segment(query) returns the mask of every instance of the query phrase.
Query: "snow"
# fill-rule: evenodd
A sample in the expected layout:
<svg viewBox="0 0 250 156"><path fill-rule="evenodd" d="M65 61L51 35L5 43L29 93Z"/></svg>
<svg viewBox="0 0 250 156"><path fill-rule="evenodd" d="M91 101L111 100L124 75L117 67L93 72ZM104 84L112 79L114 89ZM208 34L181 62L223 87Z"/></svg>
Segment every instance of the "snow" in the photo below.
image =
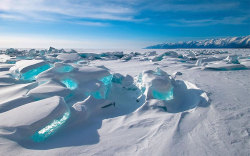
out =
<svg viewBox="0 0 250 156"><path fill-rule="evenodd" d="M46 61L40 60L23 60L16 62L15 66L11 67L10 70L11 73L14 78L24 80L35 80L35 77L42 72L50 68L50 65L45 62Z"/></svg>
<svg viewBox="0 0 250 156"><path fill-rule="evenodd" d="M59 54L56 58L65 62L70 61L75 61L80 59L80 56L76 53L68 53L70 54L62 53L64 54Z"/></svg>
<svg viewBox="0 0 250 156"><path fill-rule="evenodd" d="M13 49L3 50L0 56L0 97L0 148L1 154L14 155L167 155L249 155L250 138L249 105L250 79L249 60L250 53L249 49L224 49L146 50L98 50L71 50L57 49L52 47L48 50L39 50L33 49L23 50ZM26 74L31 76L25 80L21 78ZM45 69L40 68L47 65L50 67ZM14 65L7 61L12 59ZM230 41L235 42L237 37ZM221 43L213 41L212 43Z"/></svg>
<svg viewBox="0 0 250 156"><path fill-rule="evenodd" d="M149 70L145 71L138 76L137 84L138 86L144 94L148 100L153 98L161 100L169 100L173 99L173 87L171 83L171 81L168 74L160 69L158 68L157 67L156 71Z"/></svg>
<svg viewBox="0 0 250 156"><path fill-rule="evenodd" d="M19 107L12 109L12 110L1 113L0 117L1 121L0 125L1 129L5 130L6 131L2 136L13 139L22 140L22 139L27 140L29 136L30 136L34 133L41 128L45 126L55 118L59 117L60 116L67 111L67 107L63 99L63 98L56 96L35 102L28 103Z"/></svg>

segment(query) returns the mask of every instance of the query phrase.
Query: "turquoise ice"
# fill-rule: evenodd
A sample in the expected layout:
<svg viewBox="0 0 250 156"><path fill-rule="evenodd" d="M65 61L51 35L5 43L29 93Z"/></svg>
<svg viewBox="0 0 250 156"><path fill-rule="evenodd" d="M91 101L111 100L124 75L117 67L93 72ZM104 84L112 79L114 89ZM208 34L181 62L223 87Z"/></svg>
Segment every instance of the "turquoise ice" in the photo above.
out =
<svg viewBox="0 0 250 156"><path fill-rule="evenodd" d="M71 72L74 68L70 65L66 65L62 66L58 68L57 69L56 71L60 73L62 73Z"/></svg>
<svg viewBox="0 0 250 156"><path fill-rule="evenodd" d="M21 78L19 79L24 80L34 80L37 78L35 78L36 76L44 71L49 70L47 69L51 68L51 65L50 64L46 64L46 65L41 66L37 68L30 70L22 74L21 73Z"/></svg>
<svg viewBox="0 0 250 156"><path fill-rule="evenodd" d="M104 77L99 81L101 81L105 84L103 85L110 85L113 77L113 75L109 75Z"/></svg>
<svg viewBox="0 0 250 156"><path fill-rule="evenodd" d="M172 100L173 98L173 86L169 91L165 92L161 92L154 90L152 90L152 94L155 99L164 100Z"/></svg>
<svg viewBox="0 0 250 156"><path fill-rule="evenodd" d="M94 98L99 99L106 99L109 93L112 83L112 81L113 75L109 75L107 76L106 76L100 79L100 80L103 84L103 86L102 86L96 91L94 91L86 93L87 96L92 95Z"/></svg>
<svg viewBox="0 0 250 156"><path fill-rule="evenodd" d="M52 135L56 132L57 132L58 129L64 125L69 118L70 117L70 113L69 111L63 114L62 118L54 120L54 121L40 130L38 131L31 137L34 142L41 142L48 138L48 137Z"/></svg>
<svg viewBox="0 0 250 156"><path fill-rule="evenodd" d="M60 81L65 85L65 86L71 90L73 90L77 88L78 86L77 82L74 80L70 78L66 78Z"/></svg>
<svg viewBox="0 0 250 156"><path fill-rule="evenodd" d="M103 82L104 86L103 90L104 88L104 97L102 98L106 99L109 93L112 83L112 81L113 75L109 75L104 77L99 81Z"/></svg>

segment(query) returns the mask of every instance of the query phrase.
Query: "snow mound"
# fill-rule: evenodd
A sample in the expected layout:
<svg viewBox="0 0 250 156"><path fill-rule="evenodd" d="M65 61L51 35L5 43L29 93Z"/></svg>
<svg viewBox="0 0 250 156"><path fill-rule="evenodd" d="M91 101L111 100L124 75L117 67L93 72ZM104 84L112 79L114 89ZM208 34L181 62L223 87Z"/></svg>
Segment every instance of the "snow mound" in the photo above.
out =
<svg viewBox="0 0 250 156"><path fill-rule="evenodd" d="M233 64L240 64L238 60L238 56L236 55L232 55L230 56L226 56L228 57L224 60L227 62Z"/></svg>
<svg viewBox="0 0 250 156"><path fill-rule="evenodd" d="M186 81L176 80L171 77L165 72L158 68L154 71L151 70L145 71L137 77L137 85L145 96L146 97L146 101L138 111L141 112L146 111L149 109L156 109L167 112L174 113L181 112L195 108L199 106L203 106L208 104L209 100L205 92L200 89L191 83Z"/></svg>
<svg viewBox="0 0 250 156"><path fill-rule="evenodd" d="M66 62L73 62L79 60L80 60L81 57L76 53L72 53L66 54L68 53L61 53L63 54L59 54L56 58L59 60Z"/></svg>
<svg viewBox="0 0 250 156"><path fill-rule="evenodd" d="M48 125L54 120L63 116L68 110L67 106L64 101L65 100L61 97L55 96L56 97L51 97L46 99L30 103L28 103L24 105L11 110L0 114L1 123L0 124L0 128L1 130L0 135L11 139L18 140L27 140L27 139L38 131L39 134L43 135L44 133L40 132L40 129L42 129ZM49 129L45 130L47 131L51 131L47 133L53 133L56 129L53 130ZM45 134L45 138L49 136L49 134ZM41 141L39 140L33 140L36 141ZM34 138L37 139L39 138Z"/></svg>
<svg viewBox="0 0 250 156"><path fill-rule="evenodd" d="M176 52L174 51L167 51L169 52L164 52L164 53L154 57L154 58L150 61L155 62L163 60L164 56L165 58L166 56L176 58L181 56ZM154 56L155 55L153 52L154 55L153 55L150 53L149 52L149 56Z"/></svg>
<svg viewBox="0 0 250 156"><path fill-rule="evenodd" d="M8 61L11 57L10 56L5 54L1 54L0 57L0 63L4 63Z"/></svg>
<svg viewBox="0 0 250 156"><path fill-rule="evenodd" d="M205 69L212 70L224 71L231 70L242 70L247 69L244 65L240 64L230 64L223 62L215 62L217 63L212 63L205 66Z"/></svg>
<svg viewBox="0 0 250 156"><path fill-rule="evenodd" d="M172 87L170 76L165 72L158 68L157 67L156 71L151 70L145 71L139 75L137 79L137 83L138 87L142 90L142 92L146 97L148 99L170 100L173 98L173 85Z"/></svg>

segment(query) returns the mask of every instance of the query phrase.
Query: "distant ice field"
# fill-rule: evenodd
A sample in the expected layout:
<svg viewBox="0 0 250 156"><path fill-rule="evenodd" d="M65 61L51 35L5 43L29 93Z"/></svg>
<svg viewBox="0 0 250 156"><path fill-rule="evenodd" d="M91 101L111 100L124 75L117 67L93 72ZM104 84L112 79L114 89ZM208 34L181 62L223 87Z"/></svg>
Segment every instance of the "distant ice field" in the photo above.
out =
<svg viewBox="0 0 250 156"><path fill-rule="evenodd" d="M250 49L130 49L58 49L51 47L47 49L0 49L0 153L6 155L167 155L249 155L250 151L250 95Z"/></svg>

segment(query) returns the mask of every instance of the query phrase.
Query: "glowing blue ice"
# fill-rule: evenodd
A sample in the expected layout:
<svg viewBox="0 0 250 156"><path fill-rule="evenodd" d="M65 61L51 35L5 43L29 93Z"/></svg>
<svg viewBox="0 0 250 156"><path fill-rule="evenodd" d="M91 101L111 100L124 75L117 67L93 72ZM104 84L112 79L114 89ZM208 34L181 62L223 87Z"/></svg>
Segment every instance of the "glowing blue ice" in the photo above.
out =
<svg viewBox="0 0 250 156"><path fill-rule="evenodd" d="M9 64L15 64L17 62L14 60L7 60L6 63Z"/></svg>
<svg viewBox="0 0 250 156"><path fill-rule="evenodd" d="M99 81L101 81L105 84L103 85L107 85L111 84L111 83L113 76L114 75L109 75L109 76L104 77Z"/></svg>
<svg viewBox="0 0 250 156"><path fill-rule="evenodd" d="M49 137L50 136L54 134L59 128L63 126L65 122L69 119L70 115L70 112L66 112L62 117L62 118L55 120L51 123L45 127L38 131L31 137L34 142L39 142L43 141Z"/></svg>
<svg viewBox="0 0 250 156"><path fill-rule="evenodd" d="M173 89L172 87L169 91L165 92L161 92L154 90L152 92L153 97L160 100L172 100L173 98Z"/></svg>
<svg viewBox="0 0 250 156"><path fill-rule="evenodd" d="M108 76L101 78L100 81L104 84L99 90L88 93L86 93L87 96L92 95L94 98L99 99L106 99L109 93L111 87L113 75L108 75Z"/></svg>
<svg viewBox="0 0 250 156"><path fill-rule="evenodd" d="M105 99L105 95L102 95L100 91L95 91L97 92L92 92L92 94L91 94L94 98L99 99Z"/></svg>
<svg viewBox="0 0 250 156"><path fill-rule="evenodd" d="M71 90L73 90L77 88L78 86L77 81L76 83L73 79L69 78L67 78L60 81L65 85L65 86Z"/></svg>
<svg viewBox="0 0 250 156"><path fill-rule="evenodd" d="M104 84L105 85L104 90L104 98L103 96L104 100L108 95L111 87L113 75L109 75L109 76L104 77L99 81L102 81Z"/></svg>
<svg viewBox="0 0 250 156"><path fill-rule="evenodd" d="M74 69L71 65L66 65L59 67L57 70L57 72L63 73L70 72Z"/></svg>
<svg viewBox="0 0 250 156"><path fill-rule="evenodd" d="M24 80L35 80L35 78L36 76L44 71L49 70L47 69L51 68L51 65L50 64L46 64L46 65L41 66L37 68L30 70L22 74L21 73L21 78L19 79Z"/></svg>

